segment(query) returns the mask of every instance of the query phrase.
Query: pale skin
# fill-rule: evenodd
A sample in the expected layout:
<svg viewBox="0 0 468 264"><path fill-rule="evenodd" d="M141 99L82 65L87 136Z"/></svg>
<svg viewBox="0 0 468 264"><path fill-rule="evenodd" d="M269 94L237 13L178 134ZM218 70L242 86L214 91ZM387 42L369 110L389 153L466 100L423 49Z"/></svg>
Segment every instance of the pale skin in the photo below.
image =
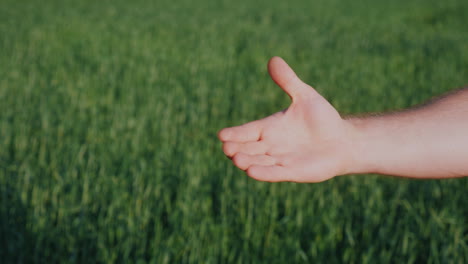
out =
<svg viewBox="0 0 468 264"><path fill-rule="evenodd" d="M235 165L256 180L272 182L288 181L295 182L321 182L339 175L373 173L415 178L447 178L468 176L468 89L463 89L436 99L422 106L394 113L368 116L343 118L333 106L313 88L301 81L285 61L278 57L273 57L268 64L268 70L273 81L289 95L292 101L288 108L265 118L238 126L222 129L217 136L223 143L223 151L232 160Z"/></svg>

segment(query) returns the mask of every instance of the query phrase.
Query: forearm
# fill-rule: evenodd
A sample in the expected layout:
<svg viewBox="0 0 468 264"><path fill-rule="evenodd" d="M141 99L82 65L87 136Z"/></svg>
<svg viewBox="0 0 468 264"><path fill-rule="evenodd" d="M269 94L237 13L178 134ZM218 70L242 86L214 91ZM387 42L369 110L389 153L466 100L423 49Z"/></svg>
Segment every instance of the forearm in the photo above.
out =
<svg viewBox="0 0 468 264"><path fill-rule="evenodd" d="M353 155L352 167L349 173L375 173L420 178L441 178L463 176L468 176L468 89L463 89L435 100L421 107L410 109L406 111L384 115L361 118L358 117L347 119L354 129L351 146Z"/></svg>

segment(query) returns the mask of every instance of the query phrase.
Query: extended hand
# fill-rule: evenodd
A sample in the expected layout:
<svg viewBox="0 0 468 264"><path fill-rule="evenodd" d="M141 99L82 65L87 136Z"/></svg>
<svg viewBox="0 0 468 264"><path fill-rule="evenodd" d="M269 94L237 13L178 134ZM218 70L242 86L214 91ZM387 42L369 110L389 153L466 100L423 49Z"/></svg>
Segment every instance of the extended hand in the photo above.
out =
<svg viewBox="0 0 468 264"><path fill-rule="evenodd" d="M300 80L289 66L280 57L273 57L268 64L268 68L271 78L292 98L292 103L287 109L260 120L254 121L240 126L222 129L219 133L219 137L223 144L223 152L232 159L234 164L241 169L246 171L249 176L257 180L274 182L281 181L306 182L320 182L338 175L349 173L347 169L351 160L350 136L353 132L352 126L340 117L339 113L319 94L311 87Z"/></svg>

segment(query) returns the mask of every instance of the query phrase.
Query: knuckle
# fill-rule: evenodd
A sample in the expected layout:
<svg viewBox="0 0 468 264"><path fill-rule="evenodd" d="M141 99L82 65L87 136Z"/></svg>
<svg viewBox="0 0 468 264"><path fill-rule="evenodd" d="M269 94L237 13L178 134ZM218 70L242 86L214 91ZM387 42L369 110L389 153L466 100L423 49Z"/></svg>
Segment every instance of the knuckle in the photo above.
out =
<svg viewBox="0 0 468 264"><path fill-rule="evenodd" d="M278 164L283 166L287 166L291 165L292 161L293 163L293 158L290 156L283 156L281 157L277 160L277 162Z"/></svg>
<svg viewBox="0 0 468 264"><path fill-rule="evenodd" d="M274 146L265 146L265 150L264 151L265 155L270 156L275 156L279 154L281 150L281 148L279 148L273 145Z"/></svg>
<svg viewBox="0 0 468 264"><path fill-rule="evenodd" d="M249 149L249 151L253 152L257 153L255 152L260 152L262 148L262 144L261 144L258 142L254 142L250 144L249 144L247 148Z"/></svg>

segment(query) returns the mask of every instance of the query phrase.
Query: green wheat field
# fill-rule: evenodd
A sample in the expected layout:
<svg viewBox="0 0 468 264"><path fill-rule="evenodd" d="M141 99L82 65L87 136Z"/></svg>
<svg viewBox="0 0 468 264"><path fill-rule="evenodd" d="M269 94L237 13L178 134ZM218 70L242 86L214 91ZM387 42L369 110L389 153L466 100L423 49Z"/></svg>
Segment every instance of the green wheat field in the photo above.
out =
<svg viewBox="0 0 468 264"><path fill-rule="evenodd" d="M468 85L468 0L450 0L340 1L336 0L202 1L178 0L134 1L0 0L0 263L468 263L468 178L445 180L415 180L376 175L342 176L319 184L271 183L257 182L235 168L223 154L216 136L218 130L269 115L288 106L289 99L269 78L265 66L270 56L281 56L294 68L302 79L316 88L344 115L398 110L419 104L432 97Z"/></svg>

